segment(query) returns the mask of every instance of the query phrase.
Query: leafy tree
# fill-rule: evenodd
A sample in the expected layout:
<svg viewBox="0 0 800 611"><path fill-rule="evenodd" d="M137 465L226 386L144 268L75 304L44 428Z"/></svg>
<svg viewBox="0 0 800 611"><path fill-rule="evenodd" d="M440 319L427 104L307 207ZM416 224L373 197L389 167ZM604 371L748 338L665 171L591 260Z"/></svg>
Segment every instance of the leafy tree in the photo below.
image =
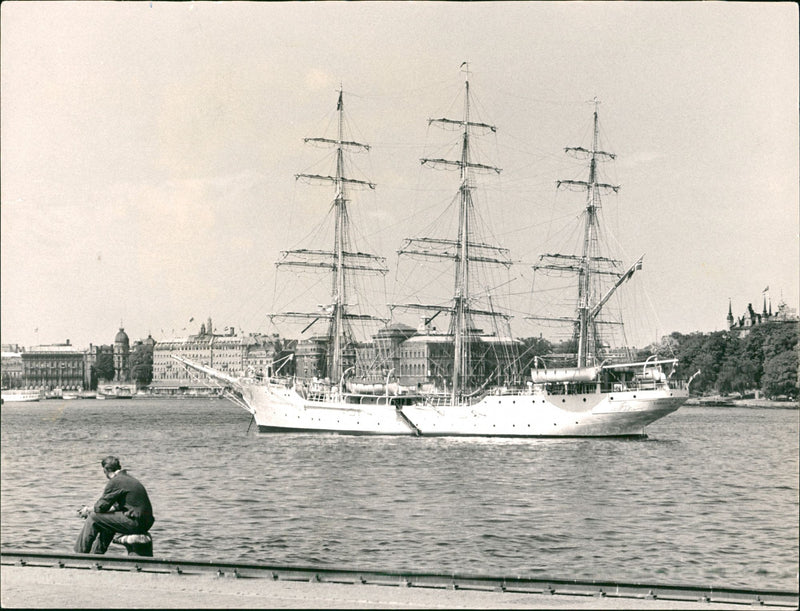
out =
<svg viewBox="0 0 800 611"><path fill-rule="evenodd" d="M737 351L726 357L721 366L717 379L716 386L720 393L727 394L733 392L738 392L742 393L749 389L757 388L756 376L756 372L761 370L761 364L749 359Z"/></svg>
<svg viewBox="0 0 800 611"><path fill-rule="evenodd" d="M578 349L578 343L576 339L569 339L571 340L566 340L553 345L552 348L552 352L556 353L567 354L572 354L577 353Z"/></svg>
<svg viewBox="0 0 800 611"><path fill-rule="evenodd" d="M752 382L749 388L759 388L761 383L761 376L763 375L764 349L765 338L769 335L772 325L761 325L756 327L741 341L740 350L741 358L749 362L753 368L752 377Z"/></svg>
<svg viewBox="0 0 800 611"><path fill-rule="evenodd" d="M146 344L137 344L132 351L130 357L131 377L136 383L139 388L147 386L152 382L153 372L153 347Z"/></svg>
<svg viewBox="0 0 800 611"><path fill-rule="evenodd" d="M553 352L553 345L547 340L540 337L529 337L521 339L522 345L519 351L518 363L520 372L522 372L524 378L526 373L535 366L536 357L544 356Z"/></svg>
<svg viewBox="0 0 800 611"><path fill-rule="evenodd" d="M768 397L787 396L795 399L798 395L798 356L796 350L787 350L769 358L765 363L762 384L763 390Z"/></svg>
<svg viewBox="0 0 800 611"><path fill-rule="evenodd" d="M717 381L713 371L713 364L706 353L705 348L708 336L699 332L688 334L676 333L670 335L669 346L679 360L676 372L678 378L688 380L698 369L702 372L692 383L691 390L695 393L701 393L712 386ZM663 356L673 356L671 354Z"/></svg>
<svg viewBox="0 0 800 611"><path fill-rule="evenodd" d="M797 367L798 324L766 323L752 328L746 336L725 331L709 333L696 332L689 334L673 333L665 338L658 344L650 347L652 352L664 357L675 356L679 359L677 377L687 379L699 369L701 373L694 381L691 388L693 393L714 392L724 393L741 392L762 387L768 396L797 393L786 389L791 385L788 380L793 361L796 387ZM770 364L770 373L767 377L767 364Z"/></svg>
<svg viewBox="0 0 800 611"><path fill-rule="evenodd" d="M794 324L773 324L769 326L769 331L764 339L763 348L763 353L765 361L784 352L793 350L797 347L798 341L798 325Z"/></svg>
<svg viewBox="0 0 800 611"><path fill-rule="evenodd" d="M114 367L113 354L110 352L103 351L98 354L95 366L95 371L98 379L111 381L114 377Z"/></svg>

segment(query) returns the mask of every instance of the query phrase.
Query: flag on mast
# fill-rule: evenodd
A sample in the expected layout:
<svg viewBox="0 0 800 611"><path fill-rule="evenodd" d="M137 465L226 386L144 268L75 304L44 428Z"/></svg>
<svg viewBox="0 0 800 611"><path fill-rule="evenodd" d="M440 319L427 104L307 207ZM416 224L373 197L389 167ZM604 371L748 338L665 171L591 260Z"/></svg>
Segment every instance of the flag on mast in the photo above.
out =
<svg viewBox="0 0 800 611"><path fill-rule="evenodd" d="M769 290L769 286L767 286L762 292L762 294L767 293Z"/></svg>

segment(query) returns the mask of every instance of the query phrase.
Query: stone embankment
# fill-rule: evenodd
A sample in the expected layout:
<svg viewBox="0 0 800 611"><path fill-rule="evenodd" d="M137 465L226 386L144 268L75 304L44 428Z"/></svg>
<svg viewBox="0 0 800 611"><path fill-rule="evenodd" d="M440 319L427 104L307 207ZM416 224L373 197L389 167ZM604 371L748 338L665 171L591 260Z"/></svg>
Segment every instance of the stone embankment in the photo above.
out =
<svg viewBox="0 0 800 611"><path fill-rule="evenodd" d="M684 404L687 406L712 406L733 407L756 408L791 409L796 409L800 408L800 401L778 401L766 399L734 399L729 397L717 396L707 396L709 397L691 398Z"/></svg>
<svg viewBox="0 0 800 611"><path fill-rule="evenodd" d="M4 608L163 608L340 609L678 609L741 609L742 603L715 603L692 601L651 600L627 598L580 596L402 587L246 579L217 578L209 575L176 575L65 568L3 566L0 588L0 602Z"/></svg>
<svg viewBox="0 0 800 611"><path fill-rule="evenodd" d="M186 561L134 556L100 556L4 550L0 556L0 604L5 608L227 608L315 609L336 608L361 609L485 609L708 609L732 609L755 605L765 608L798 608L797 592L765 591L693 586L629 584L613 582L474 576L248 564Z"/></svg>

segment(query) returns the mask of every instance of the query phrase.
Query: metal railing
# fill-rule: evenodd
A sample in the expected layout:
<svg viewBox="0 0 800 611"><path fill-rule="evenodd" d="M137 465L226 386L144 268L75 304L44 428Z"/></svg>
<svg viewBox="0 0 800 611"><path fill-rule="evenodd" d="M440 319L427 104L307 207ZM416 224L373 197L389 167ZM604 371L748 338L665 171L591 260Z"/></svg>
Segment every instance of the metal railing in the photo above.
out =
<svg viewBox="0 0 800 611"><path fill-rule="evenodd" d="M10 549L3 549L0 553L0 563L4 566L21 566L143 573L155 573L179 575L211 575L216 577L249 578L317 583L364 584L403 587L411 587L559 595L666 601L687 601L708 604L697 608L713 608L713 603L752 605L780 608L798 608L799 598L797 591L752 589L693 585L630 583L605 580L586 580L490 576L379 570L221 562L210 562L143 557L39 552Z"/></svg>

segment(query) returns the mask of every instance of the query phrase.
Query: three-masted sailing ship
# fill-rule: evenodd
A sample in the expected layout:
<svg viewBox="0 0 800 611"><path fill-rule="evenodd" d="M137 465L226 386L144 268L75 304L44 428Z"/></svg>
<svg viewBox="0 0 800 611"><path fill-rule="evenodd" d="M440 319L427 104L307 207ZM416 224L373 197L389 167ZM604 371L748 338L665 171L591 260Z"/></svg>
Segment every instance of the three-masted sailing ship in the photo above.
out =
<svg viewBox="0 0 800 611"><path fill-rule="evenodd" d="M332 250L286 251L278 264L322 267L331 274L331 301L319 312L291 312L284 315L326 322L327 378L313 382L269 376L264 379L236 378L181 358L184 363L231 386L262 432L294 431L386 435L546 437L557 436L642 436L646 425L676 410L688 398L688 392L673 388L664 368L675 361L652 359L642 362L619 363L599 360L601 313L610 296L641 267L641 260L623 272L603 268L615 262L596 252L597 212L601 190L615 187L597 181L596 164L609 154L597 149L597 110L593 148L567 149L589 158L589 175L587 181L564 181L560 184L586 190L583 251L574 255L545 255L536 267L576 273L578 280L577 315L571 320L578 353L574 364L565 367L518 372L517 345L510 334L509 316L494 305L490 293L473 278L484 268L508 268L512 263L506 250L475 235L474 175L479 172L499 173L501 169L472 160L471 139L496 128L471 119L469 81L466 77L463 117L431 119L429 123L460 132L460 158L423 158L421 164L458 170L460 179L456 200L457 228L454 236L408 238L398 255L449 264L454 289L448 299L433 303L412 302L392 305L393 310L418 310L426 313L420 330L431 333L428 324L437 317L449 318L449 325L437 337L450 359L437 384L404 388L398 384L364 385L348 383L348 351L355 349L350 324L368 316L353 311L348 302L348 272L386 273L385 260L350 248L348 238L347 189L354 186L372 188L372 183L345 177L344 154L367 146L345 139L342 127L342 93L337 104L339 126L337 139L314 138L306 140L334 147L337 156L335 176L297 175L303 178L334 185L335 238ZM594 278L600 275L616 279L611 290L599 295ZM489 371L485 371L488 352L496 352ZM480 328L478 320L488 320L488 329Z"/></svg>

